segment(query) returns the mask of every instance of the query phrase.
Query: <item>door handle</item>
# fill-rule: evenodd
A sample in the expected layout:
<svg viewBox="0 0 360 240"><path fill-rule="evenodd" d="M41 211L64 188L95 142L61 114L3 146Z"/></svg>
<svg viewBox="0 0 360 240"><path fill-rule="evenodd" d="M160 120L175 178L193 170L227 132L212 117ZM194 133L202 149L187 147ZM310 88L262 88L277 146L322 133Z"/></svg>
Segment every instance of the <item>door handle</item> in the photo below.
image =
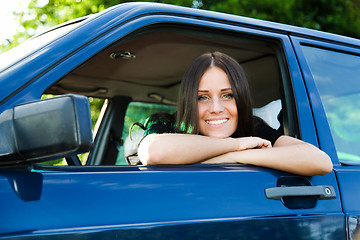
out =
<svg viewBox="0 0 360 240"><path fill-rule="evenodd" d="M326 199L332 199L336 197L335 189L331 186L282 186L284 187L279 187L269 188L265 189L265 194L268 199L280 200L283 197L294 197L313 196L321 200Z"/></svg>

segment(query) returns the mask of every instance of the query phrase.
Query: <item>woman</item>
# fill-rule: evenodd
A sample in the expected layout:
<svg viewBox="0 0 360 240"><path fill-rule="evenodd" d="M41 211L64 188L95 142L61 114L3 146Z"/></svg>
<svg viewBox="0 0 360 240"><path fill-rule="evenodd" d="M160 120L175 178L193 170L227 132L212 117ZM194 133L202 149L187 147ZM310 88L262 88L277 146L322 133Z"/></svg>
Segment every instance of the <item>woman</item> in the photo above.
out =
<svg viewBox="0 0 360 240"><path fill-rule="evenodd" d="M177 119L176 124L183 134L179 133L170 121L156 122L147 129L145 136L139 145L138 156L143 164L189 164L202 162L207 163L242 163L271 168L289 172L295 174L310 176L317 175L324 175L332 170L332 164L328 155L312 145L288 136L281 135L259 118L253 117L249 87L244 72L239 64L229 56L219 52L202 54L192 63L184 75L179 92Z"/></svg>

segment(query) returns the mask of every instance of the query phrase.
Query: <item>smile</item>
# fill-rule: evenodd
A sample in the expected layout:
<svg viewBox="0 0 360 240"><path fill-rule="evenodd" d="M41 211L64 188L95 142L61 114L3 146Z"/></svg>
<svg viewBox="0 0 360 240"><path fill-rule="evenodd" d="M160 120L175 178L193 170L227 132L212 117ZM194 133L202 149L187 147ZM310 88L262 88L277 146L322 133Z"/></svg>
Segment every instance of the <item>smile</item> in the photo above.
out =
<svg viewBox="0 0 360 240"><path fill-rule="evenodd" d="M206 123L210 125L220 125L225 123L229 121L229 119L221 119L217 120L205 120Z"/></svg>

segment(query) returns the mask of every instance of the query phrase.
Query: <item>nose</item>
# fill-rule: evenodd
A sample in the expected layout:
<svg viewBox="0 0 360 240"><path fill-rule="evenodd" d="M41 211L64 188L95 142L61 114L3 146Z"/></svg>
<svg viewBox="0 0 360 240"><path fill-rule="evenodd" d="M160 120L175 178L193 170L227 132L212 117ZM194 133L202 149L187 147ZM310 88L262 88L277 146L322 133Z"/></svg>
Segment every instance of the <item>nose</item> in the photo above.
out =
<svg viewBox="0 0 360 240"><path fill-rule="evenodd" d="M220 99L216 98L212 100L211 103L210 109L209 109L211 113L220 113L224 111L224 107L223 104Z"/></svg>

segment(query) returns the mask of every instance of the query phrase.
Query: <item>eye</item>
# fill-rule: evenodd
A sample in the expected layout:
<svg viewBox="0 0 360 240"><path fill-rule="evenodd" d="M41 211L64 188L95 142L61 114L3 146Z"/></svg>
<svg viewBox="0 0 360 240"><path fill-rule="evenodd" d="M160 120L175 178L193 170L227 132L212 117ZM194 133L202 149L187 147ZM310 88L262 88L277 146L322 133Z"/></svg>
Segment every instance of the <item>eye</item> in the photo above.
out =
<svg viewBox="0 0 360 240"><path fill-rule="evenodd" d="M199 96L198 97L198 101L206 101L210 98L209 97L205 95L201 95Z"/></svg>
<svg viewBox="0 0 360 240"><path fill-rule="evenodd" d="M234 97L232 93L224 93L222 96L222 98L228 100L233 98Z"/></svg>

